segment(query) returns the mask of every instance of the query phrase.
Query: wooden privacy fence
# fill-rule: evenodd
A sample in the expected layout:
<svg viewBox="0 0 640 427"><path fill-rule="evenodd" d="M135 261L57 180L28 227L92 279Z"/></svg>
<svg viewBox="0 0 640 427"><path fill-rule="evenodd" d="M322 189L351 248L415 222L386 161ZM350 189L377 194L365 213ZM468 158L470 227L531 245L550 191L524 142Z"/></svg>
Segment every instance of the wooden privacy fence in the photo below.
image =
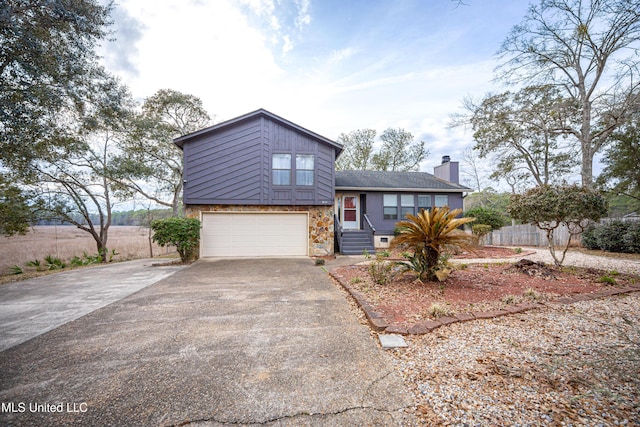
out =
<svg viewBox="0 0 640 427"><path fill-rule="evenodd" d="M484 245L507 246L527 246L546 247L548 244L545 231L539 229L535 226L530 224L521 224L523 225L506 226L485 236L484 241ZM566 226L562 225L554 231L554 238L557 245L565 245L570 236ZM572 237L571 245L580 245L580 235Z"/></svg>
<svg viewBox="0 0 640 427"><path fill-rule="evenodd" d="M521 224L523 225L505 226L485 236L483 241L485 245L506 246L528 246L547 247L548 244L545 231L539 229L535 226L530 224ZM567 241L570 237L568 229L565 225L560 225L554 232L554 238L558 246L566 245ZM635 217L630 218L604 218L600 220L601 224L617 221L629 222L640 221ZM570 245L574 246L581 246L581 234L572 237Z"/></svg>

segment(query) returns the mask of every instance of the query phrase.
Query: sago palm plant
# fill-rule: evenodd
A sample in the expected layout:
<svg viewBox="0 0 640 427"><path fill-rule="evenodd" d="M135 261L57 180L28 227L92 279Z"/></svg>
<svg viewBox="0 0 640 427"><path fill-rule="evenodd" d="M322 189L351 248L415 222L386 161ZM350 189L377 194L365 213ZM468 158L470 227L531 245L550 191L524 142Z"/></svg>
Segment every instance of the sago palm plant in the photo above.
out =
<svg viewBox="0 0 640 427"><path fill-rule="evenodd" d="M409 267L417 273L420 280L433 280L437 278L436 274L440 257L445 252L452 252L457 249L472 249L477 243L476 237L468 234L457 228L467 223L474 221L474 218L455 218L463 211L459 209L451 210L447 207L440 208L436 207L431 210L423 210L416 215L407 214L406 219L397 223L396 227L398 235L392 240L392 247L399 247L412 250L414 254L409 257Z"/></svg>

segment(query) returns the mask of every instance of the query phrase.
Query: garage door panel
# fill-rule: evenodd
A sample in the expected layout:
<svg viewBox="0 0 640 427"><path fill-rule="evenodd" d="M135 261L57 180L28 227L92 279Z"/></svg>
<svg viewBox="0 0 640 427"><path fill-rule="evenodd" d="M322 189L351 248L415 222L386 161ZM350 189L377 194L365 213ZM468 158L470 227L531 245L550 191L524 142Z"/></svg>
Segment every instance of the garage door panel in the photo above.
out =
<svg viewBox="0 0 640 427"><path fill-rule="evenodd" d="M308 218L307 213L203 213L201 236L201 257L220 256L304 256L308 254Z"/></svg>

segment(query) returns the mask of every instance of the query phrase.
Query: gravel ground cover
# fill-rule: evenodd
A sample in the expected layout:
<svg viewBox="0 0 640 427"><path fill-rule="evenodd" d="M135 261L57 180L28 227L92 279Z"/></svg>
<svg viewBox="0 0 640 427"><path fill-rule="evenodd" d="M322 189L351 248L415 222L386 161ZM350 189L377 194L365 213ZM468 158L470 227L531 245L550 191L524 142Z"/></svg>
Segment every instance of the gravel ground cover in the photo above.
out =
<svg viewBox="0 0 640 427"><path fill-rule="evenodd" d="M617 296L568 304L545 304L544 308L492 319L477 320L445 326L425 335L406 336L407 348L388 350L387 354L415 396L415 409L423 425L434 426L640 426L640 293ZM639 261L614 259L571 252L565 264L633 274L640 274ZM550 263L550 256L543 250L537 249L526 258ZM510 258L479 262L515 262L519 258ZM362 322L367 319L353 306ZM465 264L476 260L466 259Z"/></svg>
<svg viewBox="0 0 640 427"><path fill-rule="evenodd" d="M605 299L552 307L494 319L453 324L426 335L405 337L409 347L388 351L394 363L415 396L417 411L426 425L461 426L544 426L548 425L593 426L640 425L640 297L637 293Z"/></svg>

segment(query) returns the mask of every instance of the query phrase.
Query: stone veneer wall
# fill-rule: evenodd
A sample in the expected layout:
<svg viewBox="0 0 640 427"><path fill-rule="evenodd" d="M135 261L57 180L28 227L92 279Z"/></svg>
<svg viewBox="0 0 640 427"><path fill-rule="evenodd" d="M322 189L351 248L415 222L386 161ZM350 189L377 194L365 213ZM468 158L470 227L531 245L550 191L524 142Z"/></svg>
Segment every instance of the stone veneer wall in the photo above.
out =
<svg viewBox="0 0 640 427"><path fill-rule="evenodd" d="M309 252L310 256L325 256L334 254L334 210L333 206L274 206L252 205L187 205L185 209L185 216L193 218L200 218L200 212L308 212L309 216Z"/></svg>

